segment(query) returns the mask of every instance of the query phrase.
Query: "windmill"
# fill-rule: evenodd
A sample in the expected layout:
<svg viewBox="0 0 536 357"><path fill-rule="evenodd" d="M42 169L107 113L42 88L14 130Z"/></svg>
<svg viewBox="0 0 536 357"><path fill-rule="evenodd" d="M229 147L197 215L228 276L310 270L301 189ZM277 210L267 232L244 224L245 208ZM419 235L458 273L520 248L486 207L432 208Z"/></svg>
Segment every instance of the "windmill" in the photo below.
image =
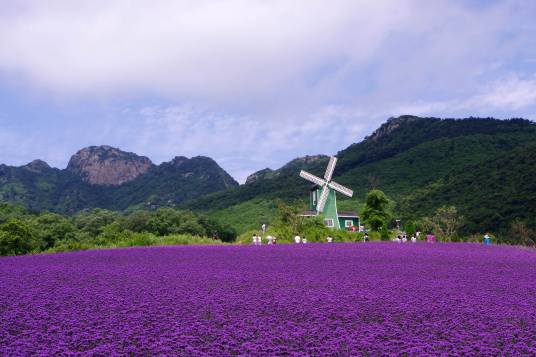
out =
<svg viewBox="0 0 536 357"><path fill-rule="evenodd" d="M352 190L339 184L331 180L337 160L337 158L331 156L323 179L316 176L303 170L300 171L300 176L316 185L311 192L311 210L303 213L302 216L312 216L323 215L325 224L329 227L340 228L342 224L346 228L353 227L357 224L359 227L359 220L357 214L353 212L337 212L336 196L335 191L349 197L353 196Z"/></svg>

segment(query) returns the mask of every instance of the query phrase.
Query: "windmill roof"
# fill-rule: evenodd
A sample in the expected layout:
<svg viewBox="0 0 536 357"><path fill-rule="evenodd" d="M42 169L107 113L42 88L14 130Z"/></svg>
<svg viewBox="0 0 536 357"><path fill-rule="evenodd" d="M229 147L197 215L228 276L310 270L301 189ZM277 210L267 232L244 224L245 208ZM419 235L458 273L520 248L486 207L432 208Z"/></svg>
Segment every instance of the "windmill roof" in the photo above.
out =
<svg viewBox="0 0 536 357"><path fill-rule="evenodd" d="M356 212L352 211L338 211L338 216L342 217L353 218L358 218L358 216Z"/></svg>
<svg viewBox="0 0 536 357"><path fill-rule="evenodd" d="M350 218L357 218L359 217L356 212L352 211L338 211L338 215L339 217ZM314 210L306 210L308 211L303 211L298 214L301 216L316 216L318 215L316 211Z"/></svg>

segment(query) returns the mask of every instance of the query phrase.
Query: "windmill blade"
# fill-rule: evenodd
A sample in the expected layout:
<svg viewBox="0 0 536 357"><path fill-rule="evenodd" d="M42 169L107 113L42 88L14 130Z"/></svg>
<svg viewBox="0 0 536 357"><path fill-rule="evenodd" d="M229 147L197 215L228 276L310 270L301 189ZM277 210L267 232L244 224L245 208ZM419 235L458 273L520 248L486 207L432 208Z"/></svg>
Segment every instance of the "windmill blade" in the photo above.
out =
<svg viewBox="0 0 536 357"><path fill-rule="evenodd" d="M333 181L328 184L330 188L334 189L334 190L343 194L349 197L351 197L353 196L353 192L352 190L341 185Z"/></svg>
<svg viewBox="0 0 536 357"><path fill-rule="evenodd" d="M329 193L329 188L326 184L323 189L321 194L318 200L317 206L317 210L318 212L322 212L326 203Z"/></svg>
<svg viewBox="0 0 536 357"><path fill-rule="evenodd" d="M326 184L326 182L320 178L307 172L303 170L301 170L300 173L300 177L301 177L307 180L320 186L322 186Z"/></svg>
<svg viewBox="0 0 536 357"><path fill-rule="evenodd" d="M333 156L329 158L330 159L324 176L325 180L329 182L331 180L334 170L337 160L337 158Z"/></svg>

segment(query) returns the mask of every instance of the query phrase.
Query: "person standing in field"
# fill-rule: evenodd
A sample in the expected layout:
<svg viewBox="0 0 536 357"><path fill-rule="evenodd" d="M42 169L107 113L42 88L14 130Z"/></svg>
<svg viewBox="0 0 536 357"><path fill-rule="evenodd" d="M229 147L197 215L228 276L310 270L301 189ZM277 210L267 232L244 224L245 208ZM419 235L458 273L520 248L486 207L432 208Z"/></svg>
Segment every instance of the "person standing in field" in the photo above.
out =
<svg viewBox="0 0 536 357"><path fill-rule="evenodd" d="M307 240L304 236L302 239L302 243L305 244L307 243Z"/></svg>
<svg viewBox="0 0 536 357"><path fill-rule="evenodd" d="M483 244L486 245L491 245L491 238L487 232L484 236L483 240Z"/></svg>
<svg viewBox="0 0 536 357"><path fill-rule="evenodd" d="M363 237L363 241L365 242L369 242L369 237L368 233L365 233Z"/></svg>
<svg viewBox="0 0 536 357"><path fill-rule="evenodd" d="M332 243L333 241L333 237L330 235L328 235L326 239L327 241L327 243Z"/></svg>
<svg viewBox="0 0 536 357"><path fill-rule="evenodd" d="M266 225L264 222L261 227L262 232L265 233L266 233Z"/></svg>
<svg viewBox="0 0 536 357"><path fill-rule="evenodd" d="M411 241L412 243L416 243L417 241L417 239L414 233L411 237Z"/></svg>
<svg viewBox="0 0 536 357"><path fill-rule="evenodd" d="M297 235L294 237L295 243L299 244L301 241L301 237L298 235Z"/></svg>
<svg viewBox="0 0 536 357"><path fill-rule="evenodd" d="M252 241L253 245L257 245L257 235L255 234L253 234Z"/></svg>
<svg viewBox="0 0 536 357"><path fill-rule="evenodd" d="M273 237L270 235L268 235L267 238L267 244L273 244Z"/></svg>
<svg viewBox="0 0 536 357"><path fill-rule="evenodd" d="M436 239L434 234L433 235L430 231L426 237L428 243L434 243Z"/></svg>

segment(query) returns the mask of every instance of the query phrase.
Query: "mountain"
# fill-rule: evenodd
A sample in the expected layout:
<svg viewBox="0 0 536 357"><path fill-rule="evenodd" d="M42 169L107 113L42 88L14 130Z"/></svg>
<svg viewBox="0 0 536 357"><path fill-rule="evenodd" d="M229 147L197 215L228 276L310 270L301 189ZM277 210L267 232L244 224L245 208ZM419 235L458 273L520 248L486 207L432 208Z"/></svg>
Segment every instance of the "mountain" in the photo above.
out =
<svg viewBox="0 0 536 357"><path fill-rule="evenodd" d="M253 228L258 228L263 223L271 221L276 214L277 206L277 200L281 199L288 201L303 199L308 196L309 185L297 175L301 169L323 176L323 171L329 160L329 156L321 155L314 155L295 159L276 170L267 169L261 170L249 176L245 184L225 191L217 192L199 197L194 200L186 201L181 207L197 211L201 211L209 214L223 222L229 224L241 232Z"/></svg>
<svg viewBox="0 0 536 357"><path fill-rule="evenodd" d="M336 171L341 183L349 185L356 191L358 197L364 197L370 186L370 181L377 181L380 188L397 201L401 196L412 193L416 189L439 180L455 170L464 170L474 165L496 159L501 155L521 146L536 142L536 123L523 119L501 120L487 118L445 119L403 116L391 119L360 143L352 145L338 153L339 161Z"/></svg>
<svg viewBox="0 0 536 357"><path fill-rule="evenodd" d="M534 173L518 160L512 160L520 152L530 154L536 141L536 123L522 119L500 120L489 118L444 119L402 116L390 119L362 141L352 145L336 154L339 159L334 175L336 181L355 190L354 198L348 199L338 195L339 209L359 209L368 190L373 187L382 188L397 204L394 208L395 214L405 219L413 219L432 214L434 210L443 205L455 204L468 221L464 228L468 232L486 229L497 230L509 225L513 217L530 219L527 206L536 207L530 185L525 184L521 181L510 180L507 185L500 184L505 177L525 177L527 172ZM243 230L257 227L263 222L271 222L276 212L275 199L280 198L289 202L295 200L307 201L310 184L298 176L300 168L322 177L328 158L319 159L311 162L305 158L294 160L278 170L265 169L249 177L246 184L229 191L213 193L185 203L186 207L207 212ZM487 182L489 197L510 197L508 193L515 191L518 202L506 200L506 205L496 201L492 217L484 222L482 215L472 214L490 202L477 191L466 189L467 182ZM483 168L488 168L489 172L483 181ZM506 171L509 175L501 176Z"/></svg>
<svg viewBox="0 0 536 357"><path fill-rule="evenodd" d="M119 185L131 181L140 175L146 173L153 165L150 159L129 152L125 152L109 146L92 146L79 150L76 154L71 157L67 167L68 171L78 176L85 182L97 185Z"/></svg>
<svg viewBox="0 0 536 357"><path fill-rule="evenodd" d="M506 230L511 222L518 219L536 226L536 143L523 145L499 155L495 158L453 170L443 178L416 190L411 194L404 196L400 201L400 211L405 219L413 219L427 215L441 204L454 205L462 212L467 222L466 228L469 232Z"/></svg>
<svg viewBox="0 0 536 357"><path fill-rule="evenodd" d="M25 166L15 167L0 164L0 201L7 201L21 204L35 211L47 210L63 213L72 213L89 208L98 207L116 210L124 210L130 207L143 207L156 208L162 206L175 206L186 200L210 193L238 186L237 182L212 159L205 157L196 157L189 159L185 157L177 157L171 161L154 166L148 158L107 146L92 146L78 151L70 160L66 170L52 168L42 160L35 160Z"/></svg>
<svg viewBox="0 0 536 357"><path fill-rule="evenodd" d="M366 194L373 187L382 189L391 199L393 213L404 222L429 216L442 205L455 205L465 218L464 233L505 230L517 217L536 227L536 201L534 184L536 175L536 123L522 119L499 120L491 118L446 119L402 116L388 120L368 137L340 151L337 155L339 159L334 175L336 181L354 190L353 199L337 196L340 210L360 210ZM0 166L0 200L22 203L32 210L48 210L65 213L74 213L85 208L100 207L116 210L153 209L164 206L183 208L206 213L221 221L232 225L241 232L273 221L277 210L277 201L296 202L306 205L311 184L298 176L301 168L322 177L329 158L323 154L294 159L278 169L267 168L251 174L241 186L213 160L206 157L185 158L180 156L159 165L152 164L149 159L108 146L84 148L74 155L65 170L55 169L38 159L22 167Z"/></svg>
<svg viewBox="0 0 536 357"><path fill-rule="evenodd" d="M238 186L237 182L212 159L204 156L198 156L190 159L182 156L153 167L144 174L129 182L114 188L108 188L108 201L105 207L122 210L133 207L155 208L165 206L175 206L187 200L196 198L208 193L226 190Z"/></svg>
<svg viewBox="0 0 536 357"><path fill-rule="evenodd" d="M41 160L37 159L36 159L24 166L25 169L29 171L37 173L41 173L50 169L52 168L45 162Z"/></svg>
<svg viewBox="0 0 536 357"><path fill-rule="evenodd" d="M98 193L97 188L84 183L80 178L65 170L60 170L52 167L40 160L35 160L28 164L20 167L15 167L4 165L0 165L0 201L7 201L23 205L29 209L35 211L48 210L62 212L73 212L88 207L95 207L98 203Z"/></svg>

